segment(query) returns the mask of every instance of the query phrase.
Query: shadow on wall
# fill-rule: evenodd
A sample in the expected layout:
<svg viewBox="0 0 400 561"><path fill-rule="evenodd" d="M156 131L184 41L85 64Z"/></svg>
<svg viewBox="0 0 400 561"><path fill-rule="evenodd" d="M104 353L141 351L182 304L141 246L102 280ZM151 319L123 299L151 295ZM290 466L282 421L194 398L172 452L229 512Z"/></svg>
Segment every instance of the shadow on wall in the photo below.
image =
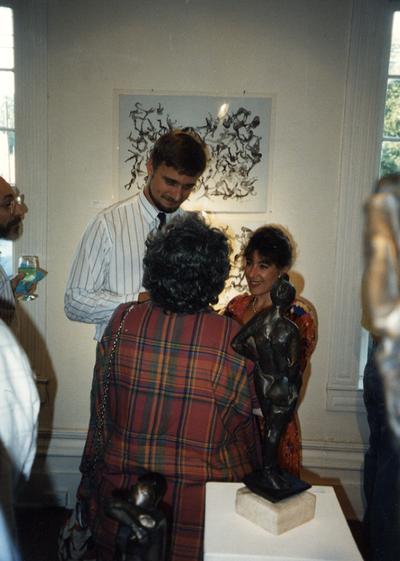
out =
<svg viewBox="0 0 400 561"><path fill-rule="evenodd" d="M37 383L41 404L39 416L38 439L38 447L34 464L32 469L31 480L26 483L20 491L19 504L28 504L35 503L42 494L43 504L47 502L41 490L46 489L46 496L51 497L54 492L51 478L46 466L46 459L50 442L49 434L51 434L53 424L55 395L57 390L57 381L46 343L39 331L25 309L25 305L17 302L18 331L16 335L28 357L32 368L37 378ZM37 489L33 482L35 472L40 472L40 489ZM44 434L48 436L44 438L39 437Z"/></svg>

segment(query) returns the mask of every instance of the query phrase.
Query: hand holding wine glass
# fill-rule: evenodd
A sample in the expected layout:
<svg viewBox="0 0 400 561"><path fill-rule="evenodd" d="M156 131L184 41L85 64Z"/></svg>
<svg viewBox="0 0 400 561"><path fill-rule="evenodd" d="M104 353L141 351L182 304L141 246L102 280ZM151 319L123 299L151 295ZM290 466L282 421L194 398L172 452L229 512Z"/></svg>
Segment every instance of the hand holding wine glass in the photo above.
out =
<svg viewBox="0 0 400 561"><path fill-rule="evenodd" d="M18 276L23 275L18 282L15 289L16 296L26 301L34 300L39 296L35 293L37 282L45 276L46 272L39 267L39 261L38 256L30 255L25 255L18 258Z"/></svg>

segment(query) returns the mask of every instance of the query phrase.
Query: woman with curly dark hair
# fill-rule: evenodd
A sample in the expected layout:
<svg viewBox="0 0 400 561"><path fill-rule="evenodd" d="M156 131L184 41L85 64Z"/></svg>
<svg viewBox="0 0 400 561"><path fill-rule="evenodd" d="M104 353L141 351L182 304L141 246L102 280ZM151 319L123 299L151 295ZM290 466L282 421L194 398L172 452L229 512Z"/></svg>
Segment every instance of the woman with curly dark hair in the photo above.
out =
<svg viewBox="0 0 400 561"><path fill-rule="evenodd" d="M99 346L92 393L92 411L89 431L81 467L83 475L78 496L89 504L89 523L98 552L98 560L107 561L114 559L117 524L103 512L102 503L116 489L129 489L143 469L161 473L167 478L167 490L164 500L169 507L171 524L169 558L175 561L194 561L202 559L205 481L239 481L256 467L256 447L252 421L251 391L244 359L232 350L230 343L240 327L238 323L213 311L210 305L216 302L229 273L229 245L224 232L208 226L198 215L188 213L154 234L148 241L144 264L144 286L151 296L148 302L121 305L116 311ZM96 452L96 424L104 405L104 394L108 394L104 426L104 449L101 462L93 462ZM111 365L108 384L105 375L108 358L119 329L120 334ZM93 477L93 463L97 464Z"/></svg>

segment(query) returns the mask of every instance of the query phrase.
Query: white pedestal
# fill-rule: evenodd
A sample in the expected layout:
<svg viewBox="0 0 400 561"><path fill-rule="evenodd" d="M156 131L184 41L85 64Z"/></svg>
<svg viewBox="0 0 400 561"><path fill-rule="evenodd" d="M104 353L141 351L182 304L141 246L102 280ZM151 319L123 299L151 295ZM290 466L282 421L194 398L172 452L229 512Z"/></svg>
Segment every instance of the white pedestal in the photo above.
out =
<svg viewBox="0 0 400 561"><path fill-rule="evenodd" d="M310 521L290 530L281 535L273 535L236 513L235 508L236 491L244 485L240 483L224 483L208 482L206 486L206 505L204 551L204 561L363 561L357 548L338 502L333 488L328 486L314 486L308 491L316 495L315 517Z"/></svg>

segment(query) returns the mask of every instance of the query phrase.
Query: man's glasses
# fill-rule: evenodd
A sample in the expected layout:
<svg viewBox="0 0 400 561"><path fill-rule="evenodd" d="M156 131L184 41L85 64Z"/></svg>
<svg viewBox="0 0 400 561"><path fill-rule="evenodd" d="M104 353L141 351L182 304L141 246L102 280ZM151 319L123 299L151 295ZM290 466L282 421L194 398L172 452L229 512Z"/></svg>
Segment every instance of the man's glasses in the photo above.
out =
<svg viewBox="0 0 400 561"><path fill-rule="evenodd" d="M12 215L14 214L16 209L17 205L22 206L20 205L24 205L24 200L25 198L23 194L18 193L13 198L11 195L4 201L0 203L0 208L2 208L6 210Z"/></svg>

